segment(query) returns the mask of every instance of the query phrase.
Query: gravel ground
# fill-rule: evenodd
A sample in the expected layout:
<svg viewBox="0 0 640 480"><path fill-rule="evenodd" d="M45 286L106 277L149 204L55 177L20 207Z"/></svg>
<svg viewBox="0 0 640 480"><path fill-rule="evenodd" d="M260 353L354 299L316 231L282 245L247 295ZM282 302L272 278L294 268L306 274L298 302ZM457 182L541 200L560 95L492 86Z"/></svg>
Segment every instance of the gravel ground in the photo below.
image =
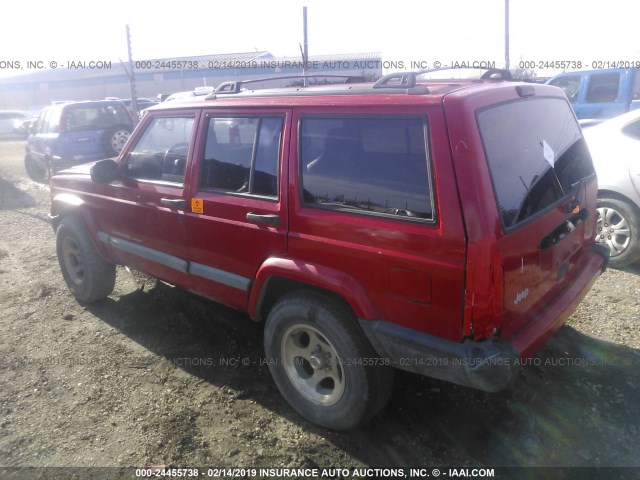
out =
<svg viewBox="0 0 640 480"><path fill-rule="evenodd" d="M79 304L69 293L60 274L55 253L54 236L46 217L49 207L48 187L27 180L22 166L23 142L0 140L0 326L3 332L0 342L0 474L13 478L6 467L143 467L162 465L178 467L299 468L566 466L571 467L640 467L639 443L640 287L638 267L625 271L607 270L571 319L524 370L512 391L490 394L399 372L390 404L367 427L348 433L332 433L303 421L281 398L263 361L262 328L242 314L119 268L115 292L107 299L87 307ZM86 470L79 478L101 478L106 471Z"/></svg>

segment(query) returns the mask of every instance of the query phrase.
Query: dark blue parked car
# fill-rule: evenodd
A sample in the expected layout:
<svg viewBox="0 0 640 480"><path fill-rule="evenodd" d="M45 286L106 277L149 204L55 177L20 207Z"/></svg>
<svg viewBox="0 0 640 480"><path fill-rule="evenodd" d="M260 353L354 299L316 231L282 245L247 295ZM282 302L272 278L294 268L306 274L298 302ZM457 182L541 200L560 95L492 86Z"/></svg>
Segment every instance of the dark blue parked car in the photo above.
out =
<svg viewBox="0 0 640 480"><path fill-rule="evenodd" d="M599 70L579 71L563 73L550 79L546 83L562 88L570 101L578 119L605 119L614 117L632 110L640 108L640 69L601 69Z"/></svg>
<svg viewBox="0 0 640 480"><path fill-rule="evenodd" d="M134 119L126 106L121 101L87 101L83 102L71 102L53 105L44 109L32 127L26 145L25 167L29 176L36 181L41 181L58 170L74 165L115 156L122 150L134 127Z"/></svg>

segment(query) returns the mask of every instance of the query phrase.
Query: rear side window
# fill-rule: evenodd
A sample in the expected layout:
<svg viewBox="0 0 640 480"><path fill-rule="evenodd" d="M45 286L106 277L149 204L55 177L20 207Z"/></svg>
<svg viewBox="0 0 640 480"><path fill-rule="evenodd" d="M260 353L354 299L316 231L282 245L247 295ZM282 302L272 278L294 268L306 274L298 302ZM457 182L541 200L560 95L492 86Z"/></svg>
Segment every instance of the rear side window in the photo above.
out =
<svg viewBox="0 0 640 480"><path fill-rule="evenodd" d="M42 118L41 129L41 133L53 132L53 130L49 128L53 123L55 126L56 122L55 121L51 122L52 117L55 116L53 110L47 110Z"/></svg>
<svg viewBox="0 0 640 480"><path fill-rule="evenodd" d="M633 73L634 77L632 91L632 100L636 100L640 99L640 71L634 69Z"/></svg>
<svg viewBox="0 0 640 480"><path fill-rule="evenodd" d="M207 136L201 174L201 188L231 192L270 197L278 197L278 172L280 145L283 121L282 117L210 117L208 121Z"/></svg>
<svg viewBox="0 0 640 480"><path fill-rule="evenodd" d="M300 130L300 166L304 203L311 206L336 209L367 214L376 214L434 221L434 212L426 140L426 119L401 117L370 117L306 117L302 119Z"/></svg>
<svg viewBox="0 0 640 480"><path fill-rule="evenodd" d="M604 73L602 74L594 74L589 78L589 82L587 92L585 99L586 103L594 103L613 102L617 99L620 82L620 73Z"/></svg>
<svg viewBox="0 0 640 480"><path fill-rule="evenodd" d="M33 131L36 133L42 133L46 131L45 127L46 123L45 124L45 119L49 114L50 116L50 109L47 109L40 113L39 117L36 121Z"/></svg>
<svg viewBox="0 0 640 480"><path fill-rule="evenodd" d="M517 225L569 194L574 193L582 180L594 174L592 162L582 134L568 104L563 99L547 98L538 98L531 100L522 100L494 106L480 111L477 116L485 152L489 166L503 226L508 229Z"/></svg>

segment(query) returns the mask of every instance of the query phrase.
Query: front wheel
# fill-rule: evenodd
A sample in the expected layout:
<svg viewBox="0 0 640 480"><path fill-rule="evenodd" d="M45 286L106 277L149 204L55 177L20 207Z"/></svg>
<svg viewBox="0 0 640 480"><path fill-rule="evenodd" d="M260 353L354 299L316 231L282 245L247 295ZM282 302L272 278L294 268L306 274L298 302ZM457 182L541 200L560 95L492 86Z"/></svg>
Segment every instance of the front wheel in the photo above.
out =
<svg viewBox="0 0 640 480"><path fill-rule="evenodd" d="M115 283L115 266L104 261L97 252L88 234L83 222L78 217L68 217L63 219L57 230L56 237L57 254L61 270L66 283L69 288L78 300L85 303L90 303L105 298L113 291Z"/></svg>
<svg viewBox="0 0 640 480"><path fill-rule="evenodd" d="M393 381L393 370L375 352L362 332L358 328L350 311L329 297L314 293L309 292L289 295L278 302L268 316L264 338L266 355L271 373L281 393L294 409L311 422L334 430L347 430L362 424L383 408L389 398Z"/></svg>
<svg viewBox="0 0 640 480"><path fill-rule="evenodd" d="M634 209L627 203L617 199L601 197L597 201L597 210L596 241L607 245L610 250L610 258L609 265L618 268L627 266L640 260L640 252L638 220Z"/></svg>

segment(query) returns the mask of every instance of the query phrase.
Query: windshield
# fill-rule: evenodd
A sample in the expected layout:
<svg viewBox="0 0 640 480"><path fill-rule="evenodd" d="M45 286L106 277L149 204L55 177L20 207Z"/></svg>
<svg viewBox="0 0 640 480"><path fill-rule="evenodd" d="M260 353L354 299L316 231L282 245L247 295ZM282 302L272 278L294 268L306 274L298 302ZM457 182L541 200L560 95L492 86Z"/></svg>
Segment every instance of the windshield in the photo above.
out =
<svg viewBox="0 0 640 480"><path fill-rule="evenodd" d="M563 99L549 98L536 98L500 104L480 111L477 118L499 208L504 228L510 228L533 216L567 195L574 193L581 180L594 174L592 162L582 134L567 102Z"/></svg>

